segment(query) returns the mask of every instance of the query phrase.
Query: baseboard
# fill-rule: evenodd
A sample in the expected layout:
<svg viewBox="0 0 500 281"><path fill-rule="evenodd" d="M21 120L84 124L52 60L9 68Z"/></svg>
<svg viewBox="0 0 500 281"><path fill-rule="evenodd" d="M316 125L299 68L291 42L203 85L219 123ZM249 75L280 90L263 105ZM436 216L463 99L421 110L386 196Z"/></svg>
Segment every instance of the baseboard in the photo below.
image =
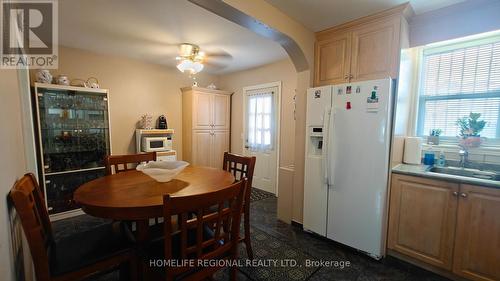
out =
<svg viewBox="0 0 500 281"><path fill-rule="evenodd" d="M406 263L416 267L420 269L426 270L455 281L464 281L469 280L462 277L456 275L451 272L425 263L390 249L387 249L387 255L386 259L393 259L397 261L395 262Z"/></svg>
<svg viewBox="0 0 500 281"><path fill-rule="evenodd" d="M298 228L303 229L303 224L295 221L293 219L291 222L291 225L295 227L300 227Z"/></svg>

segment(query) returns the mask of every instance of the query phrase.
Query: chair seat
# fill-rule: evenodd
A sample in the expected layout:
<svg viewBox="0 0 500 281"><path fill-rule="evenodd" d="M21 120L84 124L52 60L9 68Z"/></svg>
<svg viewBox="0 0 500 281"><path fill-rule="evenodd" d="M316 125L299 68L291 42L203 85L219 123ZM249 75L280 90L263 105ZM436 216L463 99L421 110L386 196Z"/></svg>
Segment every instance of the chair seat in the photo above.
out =
<svg viewBox="0 0 500 281"><path fill-rule="evenodd" d="M120 254L125 254L134 244L122 234L121 224L105 224L94 229L63 238L55 243L51 248L50 267L51 275L56 276L75 271Z"/></svg>
<svg viewBox="0 0 500 281"><path fill-rule="evenodd" d="M165 256L165 252L164 239L157 239L148 245L146 252L147 252L147 264L151 260L164 260ZM180 232L172 236L172 256L174 260L180 260L180 249L181 245L180 236ZM187 245L193 245L196 241L196 233L194 229L188 231L187 240L188 240ZM205 226L204 228L203 239L208 240L214 237L214 233L209 227ZM155 275L164 276L165 272L165 268L161 267L152 267L152 271ZM180 280L196 271L194 267L193 269L183 273L176 277L175 280ZM188 255L188 259L190 258Z"/></svg>

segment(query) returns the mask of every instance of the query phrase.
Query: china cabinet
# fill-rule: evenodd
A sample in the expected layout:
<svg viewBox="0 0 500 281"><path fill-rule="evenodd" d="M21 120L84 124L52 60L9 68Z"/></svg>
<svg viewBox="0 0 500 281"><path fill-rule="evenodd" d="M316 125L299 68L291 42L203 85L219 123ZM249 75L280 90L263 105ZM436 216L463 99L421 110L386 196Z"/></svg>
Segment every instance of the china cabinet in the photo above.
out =
<svg viewBox="0 0 500 281"><path fill-rule="evenodd" d="M95 89L39 83L35 83L34 90L35 120L38 140L37 140L39 156L39 175L47 206L51 219L55 220L80 213L79 208L73 201L73 191L84 183L105 175L104 158L111 152L110 141L110 130L108 96L108 91L104 89Z"/></svg>

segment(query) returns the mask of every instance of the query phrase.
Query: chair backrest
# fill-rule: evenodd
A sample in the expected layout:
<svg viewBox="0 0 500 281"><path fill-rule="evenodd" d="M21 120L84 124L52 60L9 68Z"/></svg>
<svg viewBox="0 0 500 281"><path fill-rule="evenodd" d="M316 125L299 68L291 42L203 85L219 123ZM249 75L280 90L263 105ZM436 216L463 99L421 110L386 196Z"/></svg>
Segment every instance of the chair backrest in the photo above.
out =
<svg viewBox="0 0 500 281"><path fill-rule="evenodd" d="M54 241L51 224L45 204L44 198L39 186L34 175L29 172L16 182L9 195L20 218L23 229L27 239L35 268L37 280L50 280L50 269L49 265L50 251Z"/></svg>
<svg viewBox="0 0 500 281"><path fill-rule="evenodd" d="M106 171L107 175L112 175L110 174L117 173L132 170L134 170L137 165L143 162L155 161L157 160L157 156L156 152L147 152L149 153L144 153L128 155L108 155L105 160Z"/></svg>
<svg viewBox="0 0 500 281"><path fill-rule="evenodd" d="M240 223L247 180L243 179L226 188L207 194L176 197L164 196L164 209L165 257L166 261L178 258L182 260L191 259L196 261L201 260L213 259L231 256L235 259L239 239ZM184 266L166 267L167 281L177 275L192 269L189 265ZM172 229L172 218L176 214L178 229ZM177 252L178 256L174 256L174 247L178 247ZM200 273L204 268L198 268ZM199 264L195 262L195 267ZM208 268L205 270L214 270Z"/></svg>
<svg viewBox="0 0 500 281"><path fill-rule="evenodd" d="M241 155L236 154L232 154L228 152L224 152L223 169L233 174L233 175L237 181L241 180L243 178L247 178L248 184L247 191L245 195L245 208L250 206L246 203L250 201L252 182L256 160L256 156L249 157Z"/></svg>

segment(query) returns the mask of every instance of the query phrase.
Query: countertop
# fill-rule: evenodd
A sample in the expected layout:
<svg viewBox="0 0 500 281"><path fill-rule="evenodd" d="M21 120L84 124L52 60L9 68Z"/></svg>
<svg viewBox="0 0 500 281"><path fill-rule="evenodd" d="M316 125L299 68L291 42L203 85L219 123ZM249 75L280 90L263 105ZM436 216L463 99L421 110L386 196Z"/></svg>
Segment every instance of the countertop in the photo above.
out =
<svg viewBox="0 0 500 281"><path fill-rule="evenodd" d="M399 164L392 168L392 173L416 176L430 178L434 179L467 184L483 186L493 188L500 188L500 182L498 181L488 180L461 176L445 174L427 172L433 166L424 165Z"/></svg>

